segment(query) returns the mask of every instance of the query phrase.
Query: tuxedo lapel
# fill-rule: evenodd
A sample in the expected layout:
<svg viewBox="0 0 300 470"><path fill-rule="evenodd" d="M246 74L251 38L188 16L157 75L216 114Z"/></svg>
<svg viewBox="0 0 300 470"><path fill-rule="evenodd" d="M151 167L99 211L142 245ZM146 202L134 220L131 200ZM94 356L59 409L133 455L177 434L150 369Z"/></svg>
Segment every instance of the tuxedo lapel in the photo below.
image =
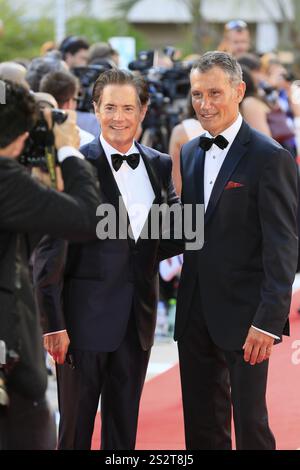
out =
<svg viewBox="0 0 300 470"><path fill-rule="evenodd" d="M118 210L119 201L119 197L122 197L108 161L100 142L99 138L97 138L89 145L88 159L96 168L98 173L98 177L100 184L101 191L104 193L110 203L112 203Z"/></svg>
<svg viewBox="0 0 300 470"><path fill-rule="evenodd" d="M223 192L225 187L236 167L240 161L247 151L247 145L246 145L249 140L249 126L243 121L241 128L234 141L224 161L217 178L212 191L207 208L205 214L205 225L212 215Z"/></svg>
<svg viewBox="0 0 300 470"><path fill-rule="evenodd" d="M88 159L97 169L101 190L105 195L109 203L113 204L117 212L117 216L119 216L119 199L120 197L123 204L123 208L126 214L130 237L127 238L130 245L135 244L135 241L131 229L129 217L122 197L108 161L100 142L99 137L90 144L88 154ZM150 150L135 142L135 144L140 153L145 165L155 196L153 203L161 203L162 198L161 191L162 187L159 160L159 154Z"/></svg>
<svg viewBox="0 0 300 470"><path fill-rule="evenodd" d="M194 178L194 182L196 194L196 203L199 204L204 204L204 169L205 155L205 151L199 147L197 147L194 156L193 160L194 166L193 172Z"/></svg>
<svg viewBox="0 0 300 470"><path fill-rule="evenodd" d="M135 142L135 144L139 151L145 165L149 179L153 189L155 196L153 203L149 211L148 216L141 231L140 235L136 243L141 243L145 236L148 237L149 233L151 233L151 219L150 214L154 204L162 204L163 200L162 192L163 188L161 176L161 170L160 163L159 154L154 151Z"/></svg>
<svg viewBox="0 0 300 470"><path fill-rule="evenodd" d="M117 221L117 227L120 225L128 230L130 237L126 237L129 243L134 243L134 239L131 228L128 214L121 194L106 156L98 137L89 145L88 160L96 167L100 184L100 189L106 197L109 203L113 205L116 211ZM119 204L121 204L122 210L120 214L119 208Z"/></svg>
<svg viewBox="0 0 300 470"><path fill-rule="evenodd" d="M143 160L155 195L154 203L161 203L162 197L162 189L161 174L159 162L159 154L154 152L153 153L148 149L136 142L134 143L138 149Z"/></svg>

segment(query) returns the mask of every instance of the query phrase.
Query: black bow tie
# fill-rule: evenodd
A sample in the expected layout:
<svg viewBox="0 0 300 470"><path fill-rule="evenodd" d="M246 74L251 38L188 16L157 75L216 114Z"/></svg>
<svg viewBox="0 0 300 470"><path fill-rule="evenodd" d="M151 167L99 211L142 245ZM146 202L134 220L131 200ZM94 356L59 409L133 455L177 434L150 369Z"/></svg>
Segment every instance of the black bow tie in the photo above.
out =
<svg viewBox="0 0 300 470"><path fill-rule="evenodd" d="M229 143L226 138L221 135L219 135L214 138L211 138L203 136L200 137L199 145L204 151L208 151L212 146L214 144L216 144L219 148L223 150L224 149L228 146Z"/></svg>
<svg viewBox="0 0 300 470"><path fill-rule="evenodd" d="M139 164L140 158L140 154L138 153L134 153L129 155L113 154L111 155L112 163L113 167L115 171L118 171L122 165L122 164L125 160L132 169L136 169Z"/></svg>

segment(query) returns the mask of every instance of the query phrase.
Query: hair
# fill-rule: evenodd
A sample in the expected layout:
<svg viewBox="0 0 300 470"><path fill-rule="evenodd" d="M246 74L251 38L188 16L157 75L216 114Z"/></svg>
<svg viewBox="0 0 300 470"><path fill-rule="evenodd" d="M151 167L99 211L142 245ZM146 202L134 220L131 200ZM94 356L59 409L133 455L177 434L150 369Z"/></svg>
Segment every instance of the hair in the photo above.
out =
<svg viewBox="0 0 300 470"><path fill-rule="evenodd" d="M183 118L184 119L196 118L196 113L192 105L192 98L190 90L187 97L185 113L184 111Z"/></svg>
<svg viewBox="0 0 300 470"><path fill-rule="evenodd" d="M255 82L252 76L251 71L247 66L243 65L242 64L243 81L244 81L246 85L246 89L245 93L244 98L246 98L250 96L254 96L257 97L257 88L255 84Z"/></svg>
<svg viewBox="0 0 300 470"><path fill-rule="evenodd" d="M238 61L241 66L246 66L249 70L254 71L260 70L262 66L261 63L260 58L254 54L250 53L247 53L240 57L239 57Z"/></svg>
<svg viewBox="0 0 300 470"><path fill-rule="evenodd" d="M50 72L57 71L66 71L67 67L65 63L61 60L55 56L48 54L43 57L40 57L33 59L27 71L26 78L27 82L29 83L30 87L33 91L38 92L41 80L43 76Z"/></svg>
<svg viewBox="0 0 300 470"><path fill-rule="evenodd" d="M28 90L21 85L12 82L8 80L4 80L5 100L5 104L0 105L0 148L4 148L8 146L22 134L31 130L34 126L38 117L38 108L33 96Z"/></svg>
<svg viewBox="0 0 300 470"><path fill-rule="evenodd" d="M59 47L59 49L62 54L64 59L65 59L67 53L70 53L71 55L75 55L79 50L84 49L89 49L89 44L85 38L74 36L66 36L68 37L64 38Z"/></svg>
<svg viewBox="0 0 300 470"><path fill-rule="evenodd" d="M39 91L42 92L48 93L53 96L56 100L59 106L74 97L79 87L79 83L77 78L69 72L58 71L60 72L51 72L45 75L42 79L40 85Z"/></svg>
<svg viewBox="0 0 300 470"><path fill-rule="evenodd" d="M112 48L110 44L105 42L97 42L92 45L89 50L88 58L88 62L90 63L97 59L111 59L112 56L118 54L116 50Z"/></svg>
<svg viewBox="0 0 300 470"><path fill-rule="evenodd" d="M241 67L235 58L230 54L225 52L215 51L204 53L204 55L193 65L191 72L195 70L201 73L205 73L211 70L212 68L217 67L224 71L228 76L231 84L239 84L243 79L242 71Z"/></svg>
<svg viewBox="0 0 300 470"><path fill-rule="evenodd" d="M149 100L149 94L147 82L139 75L135 75L130 72L123 70L115 68L102 72L94 84L93 93L93 100L97 105L101 99L103 92L104 88L109 85L130 85L135 88L138 96L139 101L142 106L147 104Z"/></svg>

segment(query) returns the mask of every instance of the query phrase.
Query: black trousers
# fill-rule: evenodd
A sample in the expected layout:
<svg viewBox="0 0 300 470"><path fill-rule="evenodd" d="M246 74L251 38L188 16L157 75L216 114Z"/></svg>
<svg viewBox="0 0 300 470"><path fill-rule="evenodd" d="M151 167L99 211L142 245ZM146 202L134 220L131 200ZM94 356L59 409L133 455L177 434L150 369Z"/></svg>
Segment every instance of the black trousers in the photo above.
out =
<svg viewBox="0 0 300 470"><path fill-rule="evenodd" d="M54 413L50 408L45 396L36 401L26 398L13 390L9 389L9 396L10 402L8 407L0 406L0 450L54 450L56 443L56 429Z"/></svg>
<svg viewBox="0 0 300 470"><path fill-rule="evenodd" d="M135 448L138 417L140 399L145 379L150 354L150 350L143 352L139 341L133 313L128 324L126 334L119 348L113 352L96 352L77 350L73 351L75 369L73 370L66 364L57 367L59 407L61 417L59 431L59 449L90 449L95 420L100 394L101 396L101 417L102 421L101 438L101 450L131 450Z"/></svg>
<svg viewBox="0 0 300 470"><path fill-rule="evenodd" d="M252 366L243 360L243 351L225 351L216 346L210 336L202 312L201 304L196 288L191 308L187 328L182 338L178 342L180 368L183 402L186 445L187 449L228 450L232 448L231 439L231 408L233 412L237 450L270 450L275 449L275 440L268 423L268 414L266 404L266 391L268 367L268 361Z"/></svg>

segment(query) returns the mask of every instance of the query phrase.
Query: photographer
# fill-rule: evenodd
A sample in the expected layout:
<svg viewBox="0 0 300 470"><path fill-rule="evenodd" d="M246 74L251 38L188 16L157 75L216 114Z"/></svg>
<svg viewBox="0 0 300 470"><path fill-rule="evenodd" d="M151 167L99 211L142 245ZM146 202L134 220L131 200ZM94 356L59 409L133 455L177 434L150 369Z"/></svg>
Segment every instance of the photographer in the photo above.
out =
<svg viewBox="0 0 300 470"><path fill-rule="evenodd" d="M43 233L52 235L78 241L95 237L96 215L96 207L99 202L98 191L91 168L77 149L79 141L74 115L70 114L63 124L53 126L53 134L63 177L66 194L60 193L41 184L39 178L49 185L49 178L37 167L34 179L28 170L17 161L18 156L22 153L25 142L38 117L35 101L30 93L21 86L8 81L0 83L5 86L5 104L0 104L0 182L1 186L0 201L1 218L0 223L0 339L6 347L6 352L1 354L0 376L0 449L50 449L55 447L55 427L45 397L47 385L47 376L44 360L40 323L34 304L28 262L35 244ZM51 117L50 112L46 117L49 123Z"/></svg>
<svg viewBox="0 0 300 470"><path fill-rule="evenodd" d="M40 92L44 92L48 93L54 97L58 104L58 108L62 110L66 110L70 109L75 111L77 102L78 102L79 82L77 78L69 72L50 72L43 77L40 86ZM94 136L90 133L79 127L80 142L80 146L84 145L94 140Z"/></svg>

